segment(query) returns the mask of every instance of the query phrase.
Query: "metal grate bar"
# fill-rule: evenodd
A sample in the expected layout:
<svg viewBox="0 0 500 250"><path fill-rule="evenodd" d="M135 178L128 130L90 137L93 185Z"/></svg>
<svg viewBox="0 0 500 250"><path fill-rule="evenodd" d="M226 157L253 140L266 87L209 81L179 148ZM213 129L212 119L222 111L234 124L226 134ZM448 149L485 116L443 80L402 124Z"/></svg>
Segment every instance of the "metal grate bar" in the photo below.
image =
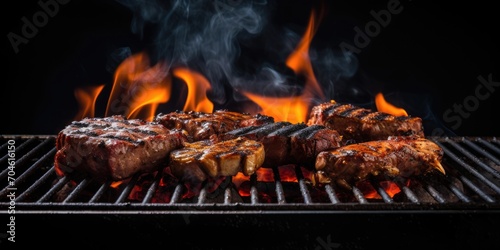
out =
<svg viewBox="0 0 500 250"><path fill-rule="evenodd" d="M360 189L354 186L353 188L352 186L352 191L354 196L358 201L359 203L364 204L368 203L368 202L364 195Z"/></svg>
<svg viewBox="0 0 500 250"><path fill-rule="evenodd" d="M461 190L452 183L450 181L448 188L449 186L450 191L452 191L460 200L464 202L469 203L471 202L471 199L464 194Z"/></svg>
<svg viewBox="0 0 500 250"><path fill-rule="evenodd" d="M409 200L414 203L420 203L420 201L416 194L408 187L402 183L400 179L396 180L395 181L395 182L403 193L404 193Z"/></svg>
<svg viewBox="0 0 500 250"><path fill-rule="evenodd" d="M37 137L33 137L23 142L17 147L16 148L16 153L18 152L22 152L27 146L35 142L38 138ZM0 164L5 164L9 155L7 154L1 158L0 159ZM8 172L5 170L0 173L0 178L3 178L4 176L4 172ZM16 162L17 164L22 165L22 163L21 159L18 159ZM23 157L23 158L27 158L25 154ZM29 152L28 153L29 155Z"/></svg>
<svg viewBox="0 0 500 250"><path fill-rule="evenodd" d="M299 184L300 190L304 200L304 203L308 204L312 203L312 200L308 189L305 182L303 174L300 168L300 166L296 166L295 169L296 176Z"/></svg>
<svg viewBox="0 0 500 250"><path fill-rule="evenodd" d="M460 180L465 184L472 190L486 201L489 202L494 202L495 200L491 197L485 193L471 181L467 178L464 176L459 176Z"/></svg>
<svg viewBox="0 0 500 250"><path fill-rule="evenodd" d="M56 152L55 148L54 148L37 161L17 178L16 177L15 183L17 184L24 183L26 178L30 175L34 173L34 171L40 167L41 167L42 162L43 163L50 158L48 157L54 157L55 152ZM8 186L1 191L0 192L0 196L5 196L8 191Z"/></svg>
<svg viewBox="0 0 500 250"><path fill-rule="evenodd" d="M452 141L448 139L448 141L453 147L473 161L478 165L488 172L495 176L496 178L500 178L500 173L483 162L478 158L464 148L459 145L459 144ZM467 143L466 144L470 146L479 152L481 152L484 154L489 155L483 150L481 150L478 146L467 140L463 140ZM494 159L495 158L491 155L490 154L490 159Z"/></svg>
<svg viewBox="0 0 500 250"><path fill-rule="evenodd" d="M278 204L282 204L286 203L286 201L283 188L281 181L277 180L278 181L275 181L276 188L276 192Z"/></svg>
<svg viewBox="0 0 500 250"><path fill-rule="evenodd" d="M381 197L385 203L393 203L393 199L390 196L385 190L379 183L380 182L372 181L370 182L372 185L377 191L377 192Z"/></svg>
<svg viewBox="0 0 500 250"><path fill-rule="evenodd" d="M56 184L51 187L40 199L35 202L37 203L41 203L49 199L54 194L59 190L61 189L61 187L68 183L70 180L65 175L64 177L59 179Z"/></svg>
<svg viewBox="0 0 500 250"><path fill-rule="evenodd" d="M89 203L94 203L98 201L110 186L111 182L112 181L108 181L104 183L103 183L94 195L90 200Z"/></svg>
<svg viewBox="0 0 500 250"><path fill-rule="evenodd" d="M55 170L53 166L50 170L49 170L27 189L16 198L16 202L24 201L22 200L25 198L41 185L47 181L50 176L55 175Z"/></svg>
<svg viewBox="0 0 500 250"><path fill-rule="evenodd" d="M48 139L42 143L38 145L38 146L24 154L23 156L16 160L16 168L20 167L18 166L23 166L25 161L32 158L35 153L38 152L39 149L44 146L48 143ZM21 144L20 146L16 148L16 155L18 153L17 152L21 152L29 145L35 142L38 138L34 137L26 141ZM0 179L2 179L6 177L10 169L9 168L5 168L0 174ZM6 165L9 155L7 154L1 158L0 161L0 165Z"/></svg>
<svg viewBox="0 0 500 250"><path fill-rule="evenodd" d="M135 174L127 184L124 189L120 194L120 195L115 202L115 204L118 204L124 202L127 198L134 187L139 175Z"/></svg>
<svg viewBox="0 0 500 250"><path fill-rule="evenodd" d="M177 184L172 195L170 202L170 204L174 204L180 201L181 195L182 195L183 185L181 184Z"/></svg>
<svg viewBox="0 0 500 250"><path fill-rule="evenodd" d="M25 178L33 174L35 170L41 167L42 163L44 163L48 160L53 158L55 155L56 151L55 147L48 152L48 153L43 156L38 160L29 167L31 168L29 168L17 178L16 179L16 183L23 183L25 180Z"/></svg>
<svg viewBox="0 0 500 250"><path fill-rule="evenodd" d="M280 174L277 167L272 167L275 181L276 189L277 200L279 204L283 204L286 203L283 186L282 186Z"/></svg>
<svg viewBox="0 0 500 250"><path fill-rule="evenodd" d="M340 203L340 202L336 194L334 189L331 184L327 184L326 186L325 184L325 190L332 204L336 204Z"/></svg>
<svg viewBox="0 0 500 250"><path fill-rule="evenodd" d="M77 197L77 196L81 191L85 189L91 181L88 179L84 179L84 180L80 182L70 194L64 199L62 203L65 203L70 202Z"/></svg>
<svg viewBox="0 0 500 250"><path fill-rule="evenodd" d="M197 204L204 204L206 202L207 194L207 188L205 184L200 191L199 195L198 196L198 200Z"/></svg>
<svg viewBox="0 0 500 250"><path fill-rule="evenodd" d="M493 142L499 146L500 148L500 141L499 141L495 138L494 137Z"/></svg>
<svg viewBox="0 0 500 250"><path fill-rule="evenodd" d="M251 200L251 204L257 204L259 203L258 192L256 185L257 185L257 178L256 174L252 174L250 177L251 184L250 193Z"/></svg>
<svg viewBox="0 0 500 250"><path fill-rule="evenodd" d="M148 189L148 190L144 198L143 199L142 204L145 204L150 203L153 197L154 196L159 184L162 177L161 171L158 171L155 176L155 178L154 180Z"/></svg>
<svg viewBox="0 0 500 250"><path fill-rule="evenodd" d="M446 199L431 185L425 185L424 187L427 192L438 202L441 203L445 203L446 201Z"/></svg>
<svg viewBox="0 0 500 250"><path fill-rule="evenodd" d="M470 173L479 179L491 188L496 192L500 194L500 188L481 174L478 171L462 160L456 155L439 142L435 142L442 147L445 153L446 154L452 158L453 160L459 164Z"/></svg>
<svg viewBox="0 0 500 250"><path fill-rule="evenodd" d="M477 153L478 153L491 160L494 162L496 163L494 164L500 165L500 159L496 157L482 148L480 147L468 140L463 140L465 144L466 144L475 149ZM486 147L487 148L495 152L500 155L500 149L496 147L492 144L480 138L476 139L476 141L480 143Z"/></svg>
<svg viewBox="0 0 500 250"><path fill-rule="evenodd" d="M402 190L405 194L410 200L410 201L414 203L418 203L420 202L418 198L408 187L404 186L403 185Z"/></svg>
<svg viewBox="0 0 500 250"><path fill-rule="evenodd" d="M311 204L312 202L311 195L310 197L309 191L307 187L304 179L299 179L301 180L298 180L301 193L305 204Z"/></svg>
<svg viewBox="0 0 500 250"><path fill-rule="evenodd" d="M228 205L229 204L232 202L232 192L230 188L226 188L224 191L224 204Z"/></svg>
<svg viewBox="0 0 500 250"><path fill-rule="evenodd" d="M7 148L9 144L8 141L6 142L0 146L0 151L2 152L6 151Z"/></svg>
<svg viewBox="0 0 500 250"><path fill-rule="evenodd" d="M481 143L488 148L496 153L500 155L500 148L485 140L481 138L476 138L476 142L477 141ZM493 160L494 160L496 164L500 164L500 160L498 158L494 157L493 156ZM489 158L491 154L485 154L485 156ZM484 151L482 151L478 153L482 153Z"/></svg>

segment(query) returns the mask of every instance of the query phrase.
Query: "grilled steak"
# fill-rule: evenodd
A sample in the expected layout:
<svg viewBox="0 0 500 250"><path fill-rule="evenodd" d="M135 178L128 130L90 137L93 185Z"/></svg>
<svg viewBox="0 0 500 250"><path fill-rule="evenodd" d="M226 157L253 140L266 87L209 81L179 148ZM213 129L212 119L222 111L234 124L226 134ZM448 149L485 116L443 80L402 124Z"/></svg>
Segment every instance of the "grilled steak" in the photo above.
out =
<svg viewBox="0 0 500 250"><path fill-rule="evenodd" d="M188 133L191 142L207 139L212 135L219 135L232 130L243 127L260 125L274 122L274 118L258 114L253 116L246 113L233 112L225 110L217 110L212 113L196 112L192 111L188 112L178 111L165 114L158 114L154 120L158 122L170 129L183 129Z"/></svg>
<svg viewBox="0 0 500 250"><path fill-rule="evenodd" d="M337 148L341 146L342 136L335 130L329 129L321 125L312 125L297 131L290 135L291 143L290 158L307 168L314 168L315 160L318 154L323 151Z"/></svg>
<svg viewBox="0 0 500 250"><path fill-rule="evenodd" d="M253 126L236 129L218 137L219 140L225 140L239 137L243 137L262 142L265 150L265 160L263 164L264 167L274 167L287 164L298 164L310 168L314 168L314 164L317 154L322 151L339 147L342 138L338 132L320 125L316 125L308 126L303 123L293 124L289 122L278 122L257 126Z"/></svg>
<svg viewBox="0 0 500 250"><path fill-rule="evenodd" d="M246 175L252 175L262 164L265 157L264 146L260 142L241 137L223 141L203 140L185 144L183 148L175 150L170 153L170 170L173 175L182 180L188 180L194 182L204 181L208 178L214 178L222 176L233 176L240 172Z"/></svg>
<svg viewBox="0 0 500 250"><path fill-rule="evenodd" d="M323 173L332 181L343 187L348 188L360 181L366 179L371 176L378 177L386 176L391 177L401 176L406 177L423 174L435 170L445 174L445 170L440 164L443 154L443 150L435 143L425 138L413 136L409 137L395 136L390 137L386 140L381 140L365 142L343 146L336 149L320 152L317 157L315 167L318 172Z"/></svg>
<svg viewBox="0 0 500 250"><path fill-rule="evenodd" d="M424 132L421 118L417 117L403 116L396 116L359 107L349 104L343 104L332 101L323 103L313 107L311 111L310 117L307 123L308 125L319 124L338 131L343 137L346 143L350 143L386 139L390 136L407 136L416 135L422 137L424 136Z"/></svg>
<svg viewBox="0 0 500 250"><path fill-rule="evenodd" d="M147 172L155 170L161 165L166 163L171 151L180 147L186 139L180 130L169 130L160 124L137 119L126 120L122 115L100 118L86 118L80 121L75 121L59 132L56 143L55 167L59 176L77 174L89 174L99 180L124 180L139 172Z"/></svg>

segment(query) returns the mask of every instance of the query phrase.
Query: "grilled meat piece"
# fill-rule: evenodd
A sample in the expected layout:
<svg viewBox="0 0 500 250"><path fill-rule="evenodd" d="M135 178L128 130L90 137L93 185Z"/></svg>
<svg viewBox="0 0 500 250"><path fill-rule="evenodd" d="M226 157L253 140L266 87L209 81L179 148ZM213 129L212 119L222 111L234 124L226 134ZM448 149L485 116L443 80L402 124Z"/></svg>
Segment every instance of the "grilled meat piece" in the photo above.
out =
<svg viewBox="0 0 500 250"><path fill-rule="evenodd" d="M315 160L318 154L323 151L337 148L341 146L342 136L335 130L329 129L321 125L312 125L290 134L291 142L290 158L307 168L314 169Z"/></svg>
<svg viewBox="0 0 500 250"><path fill-rule="evenodd" d="M232 130L243 127L260 125L274 122L274 118L260 114L256 115L252 115L245 113L233 112L225 110L217 110L212 113L196 112L192 111L188 112L178 111L165 114L158 114L154 120L158 122L170 129L182 129L186 131L190 137L190 142L208 139L213 134L219 135Z"/></svg>
<svg viewBox="0 0 500 250"><path fill-rule="evenodd" d="M149 172L155 170L161 165L166 164L170 151L181 147L186 139L181 130L169 130L160 124L137 119L128 120L119 115L101 118L86 118L80 121L74 121L58 133L56 144L55 167L59 176L78 174L89 174L99 181L109 180L116 181L126 179L139 172Z"/></svg>
<svg viewBox="0 0 500 250"><path fill-rule="evenodd" d="M303 123L293 124L285 121L267 124L259 126L253 126L236 129L218 137L219 140L223 140L232 139L238 137L243 137L262 142L264 146L266 158L262 166L269 167L274 167L287 164L298 164L310 168L314 168L314 164L317 154L322 151L339 147L341 142L342 138L338 132L327 128L321 125L316 125L308 126Z"/></svg>
<svg viewBox="0 0 500 250"><path fill-rule="evenodd" d="M348 104L343 104L333 101L320 104L312 108L309 120L307 122L308 125L319 124L338 131L343 137L346 143L351 143L375 140L381 140L386 139L390 136L409 136L416 135L424 138L424 132L421 118L417 117L403 116L396 116L386 113L378 112Z"/></svg>
<svg viewBox="0 0 500 250"><path fill-rule="evenodd" d="M360 181L366 179L370 176L377 177L395 177L399 176L407 178L411 176L424 174L433 170L437 170L445 175L445 171L440 162L443 156L443 150L435 143L425 138L414 136L410 137L398 136L392 136L385 140L381 140L365 142L343 146L332 150L324 151L318 154L315 165L316 170L321 174L324 173L332 181L343 187L348 188Z"/></svg>
<svg viewBox="0 0 500 250"><path fill-rule="evenodd" d="M265 154L265 159L263 165L267 167L270 167L282 165L284 161L288 161L290 146L290 139L286 135L298 129L305 127L305 125L300 125L294 126L288 122L277 122L258 126L253 126L237 129L217 137L216 140L227 140L239 137L243 137L261 142L264 146Z"/></svg>
<svg viewBox="0 0 500 250"><path fill-rule="evenodd" d="M223 141L203 140L185 144L183 148L175 150L170 153L170 170L173 175L182 180L187 180L197 182L203 181L208 178L214 178L222 176L233 176L240 172L246 175L251 175L261 166L264 160L265 156L264 146L260 142L241 137Z"/></svg>

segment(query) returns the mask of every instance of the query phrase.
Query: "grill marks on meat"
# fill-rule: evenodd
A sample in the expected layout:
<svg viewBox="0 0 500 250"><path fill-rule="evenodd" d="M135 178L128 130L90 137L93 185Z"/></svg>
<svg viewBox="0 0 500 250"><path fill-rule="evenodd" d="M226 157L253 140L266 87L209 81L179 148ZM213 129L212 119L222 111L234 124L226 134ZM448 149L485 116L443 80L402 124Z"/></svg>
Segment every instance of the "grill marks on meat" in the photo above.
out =
<svg viewBox="0 0 500 250"><path fill-rule="evenodd" d="M175 150L170 153L170 170L173 175L182 180L188 180L198 182L204 181L208 178L214 178L222 176L233 176L240 172L246 175L251 175L260 167L264 161L265 155L264 146L260 142L241 137L233 139L222 141L204 140L191 143L186 143L183 148Z"/></svg>
<svg viewBox="0 0 500 250"><path fill-rule="evenodd" d="M243 127L260 125L274 122L274 118L258 114L259 115L252 115L245 113L233 112L225 110L217 110L212 113L196 112L192 111L188 112L178 111L165 114L158 114L154 120L158 122L170 129L182 129L186 131L191 142L208 139L212 135L218 135Z"/></svg>
<svg viewBox="0 0 500 250"><path fill-rule="evenodd" d="M312 125L295 132L290 135L291 144L290 157L292 159L296 162L303 165L308 168L312 168L315 164L315 160L318 154L323 151L337 148L341 146L342 136L335 130L329 129L321 125Z"/></svg>
<svg viewBox="0 0 500 250"><path fill-rule="evenodd" d="M225 140L238 137L243 137L262 142L264 146L266 158L263 165L266 167L273 167L288 164L298 164L306 167L313 168L316 156L319 152L341 146L342 137L337 131L329 129L321 125L316 125L308 126L303 123L293 124L289 122L276 122L274 123L257 126L246 127L234 130L218 137L218 140Z"/></svg>
<svg viewBox="0 0 500 250"><path fill-rule="evenodd" d="M309 125L319 124L338 131L342 135L344 140L348 143L387 139L390 136L417 136L424 137L424 132L421 118L417 117L403 116L396 116L359 107L349 104L343 104L332 101L320 104L312 108L310 117L307 123Z"/></svg>
<svg viewBox="0 0 500 250"><path fill-rule="evenodd" d="M324 173L332 181L343 187L350 189L352 185L371 176L378 177L395 177L399 176L407 178L411 176L424 174L436 170L444 174L446 172L440 163L443 156L443 150L435 143L427 139L414 136L410 137L396 136L392 136L385 140L379 140L347 145L339 148L319 153L316 160L315 167L320 173Z"/></svg>
<svg viewBox="0 0 500 250"><path fill-rule="evenodd" d="M169 130L162 125L154 122L148 122L138 119L126 119L122 116L112 116L103 118L86 118L80 121L75 121L59 132L56 142L55 169L60 176L81 173L89 174L97 179L102 181L107 180L117 181L126 179L139 172L149 172L155 170L162 164L166 164L170 152L174 149L180 148L186 139L180 130Z"/></svg>
<svg viewBox="0 0 500 250"><path fill-rule="evenodd" d="M168 166L171 173L179 179L198 182L222 176L232 176L240 172L246 175L252 175L261 167L274 167L289 164L301 165L310 169L315 169L323 181L334 182L343 187L348 188L360 181L372 177L408 177L422 174L435 170L446 173L440 163L444 151L436 144L424 138L421 118L399 117L358 107L348 104L340 104L332 101L315 106L307 123L274 122L272 117L220 110L210 113L178 111L166 114L158 114L153 123L138 119L126 119L122 116L114 116L102 118L86 118L81 121L75 121L59 133L56 142L55 168L59 176L81 173L89 174L99 180L124 180L137 173L154 171L164 164Z"/></svg>

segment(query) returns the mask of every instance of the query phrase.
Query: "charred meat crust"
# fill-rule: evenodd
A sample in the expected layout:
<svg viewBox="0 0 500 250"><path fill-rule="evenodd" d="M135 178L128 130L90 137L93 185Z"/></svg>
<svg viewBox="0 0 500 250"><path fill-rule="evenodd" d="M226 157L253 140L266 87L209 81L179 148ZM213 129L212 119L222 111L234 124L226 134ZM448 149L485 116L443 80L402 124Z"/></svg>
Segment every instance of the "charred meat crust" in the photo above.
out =
<svg viewBox="0 0 500 250"><path fill-rule="evenodd" d="M274 122L273 117L265 116L260 114L256 115L252 115L245 113L233 112L225 110L218 110L211 113L197 112L191 111L187 112L177 111L166 114L161 113L156 116L155 121L162 124L169 129L182 129L186 131L191 142L208 139L213 135L219 135L242 127L255 126Z"/></svg>
<svg viewBox="0 0 500 250"><path fill-rule="evenodd" d="M243 137L262 142L265 149L266 156L263 167L273 167L286 164L299 164L312 169L314 165L315 158L319 152L341 146L342 137L337 131L329 129L321 125L316 125L308 126L304 123L293 124L289 122L276 122L276 123L247 127L231 131L221 136L217 137L218 140L223 140L232 139L238 137Z"/></svg>
<svg viewBox="0 0 500 250"><path fill-rule="evenodd" d="M318 154L315 165L316 170L320 171L325 174L333 182L338 184L343 187L348 188L360 181L365 180L369 177L395 177L399 176L407 178L411 176L424 174L434 170L444 173L446 173L440 163L443 156L443 150L435 143L427 139L414 136L410 137L396 136L392 136L385 140L379 140L347 145L332 150L324 151Z"/></svg>
<svg viewBox="0 0 500 250"><path fill-rule="evenodd" d="M387 139L390 136L417 136L424 137L424 132L421 118L408 116L396 116L359 107L349 104L343 104L332 101L323 103L313 107L311 111L310 117L306 124L310 125L319 124L338 131L343 137L346 144L366 141Z"/></svg>
<svg viewBox="0 0 500 250"><path fill-rule="evenodd" d="M321 152L328 150L337 148L341 146L342 136L335 130L329 129L321 125L312 125L295 132L290 135L291 144L290 157L293 161L302 165L307 168L313 168L317 155Z"/></svg>
<svg viewBox="0 0 500 250"><path fill-rule="evenodd" d="M126 179L139 172L149 172L155 170L162 165L166 165L170 151L180 147L186 139L180 130L169 130L162 125L154 122L148 122L138 119L126 119L119 115L101 118L86 118L80 121L75 121L59 132L56 142L55 168L59 176L78 174L88 174L101 181L111 180L116 181Z"/></svg>

